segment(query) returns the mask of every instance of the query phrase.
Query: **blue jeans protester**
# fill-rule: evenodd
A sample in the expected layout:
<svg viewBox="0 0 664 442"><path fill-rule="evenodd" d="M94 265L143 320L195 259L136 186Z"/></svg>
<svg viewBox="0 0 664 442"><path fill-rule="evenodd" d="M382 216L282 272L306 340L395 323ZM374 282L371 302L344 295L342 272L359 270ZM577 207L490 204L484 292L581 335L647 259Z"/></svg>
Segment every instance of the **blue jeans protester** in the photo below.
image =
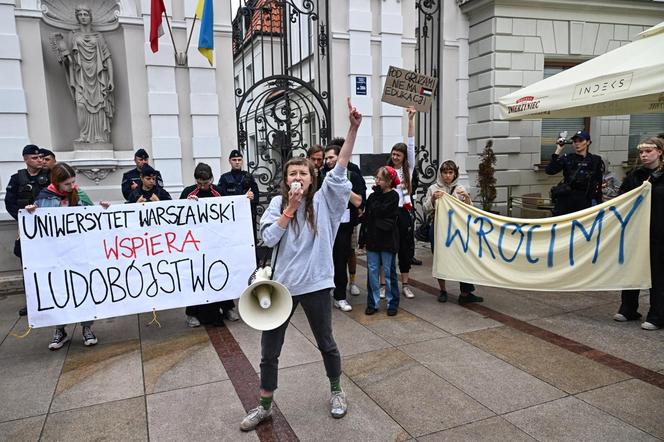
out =
<svg viewBox="0 0 664 442"><path fill-rule="evenodd" d="M400 296L395 262L396 254L388 252L367 251L367 263L368 267L367 276L367 285L368 289L367 308L378 309L380 298L380 268L382 264L385 276L387 307L388 310L398 310Z"/></svg>

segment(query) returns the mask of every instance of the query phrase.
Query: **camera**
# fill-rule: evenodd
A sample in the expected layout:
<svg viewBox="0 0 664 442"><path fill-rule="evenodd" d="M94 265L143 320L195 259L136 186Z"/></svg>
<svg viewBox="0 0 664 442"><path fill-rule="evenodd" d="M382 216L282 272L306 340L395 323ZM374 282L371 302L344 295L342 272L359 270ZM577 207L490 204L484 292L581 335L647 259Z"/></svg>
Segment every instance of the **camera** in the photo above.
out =
<svg viewBox="0 0 664 442"><path fill-rule="evenodd" d="M563 131L559 133L559 136L556 142L556 144L560 145L561 146L573 143L571 139L567 139L568 132L567 131Z"/></svg>

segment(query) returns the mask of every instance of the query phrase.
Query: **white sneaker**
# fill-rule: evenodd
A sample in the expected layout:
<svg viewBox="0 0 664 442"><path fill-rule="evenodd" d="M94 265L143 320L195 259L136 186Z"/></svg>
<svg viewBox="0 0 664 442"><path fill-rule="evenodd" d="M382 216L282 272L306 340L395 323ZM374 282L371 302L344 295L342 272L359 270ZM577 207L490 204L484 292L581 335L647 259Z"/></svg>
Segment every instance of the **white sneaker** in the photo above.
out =
<svg viewBox="0 0 664 442"><path fill-rule="evenodd" d="M238 321L240 318L238 314L235 309L230 309L225 311L224 310L223 315L224 319L234 322Z"/></svg>
<svg viewBox="0 0 664 442"><path fill-rule="evenodd" d="M271 407L267 410L264 409L261 405L249 411L242 421L239 428L243 431L250 431L255 429L258 424L267 419L271 417L272 411Z"/></svg>
<svg viewBox="0 0 664 442"><path fill-rule="evenodd" d="M346 300L342 300L338 301L334 300L334 306L342 311L347 312L352 311L352 307Z"/></svg>
<svg viewBox="0 0 664 442"><path fill-rule="evenodd" d="M385 299L386 297L386 289L385 285L381 285L379 291L379 295L381 299Z"/></svg>
<svg viewBox="0 0 664 442"><path fill-rule="evenodd" d="M361 292L359 288L356 284L352 283L354 284L349 284L348 289L350 294L354 296L357 296L361 294Z"/></svg>
<svg viewBox="0 0 664 442"><path fill-rule="evenodd" d="M658 330L660 327L652 323L646 321L641 324L641 327L642 329L651 331L654 330Z"/></svg>
<svg viewBox="0 0 664 442"><path fill-rule="evenodd" d="M198 327L201 325L199 320L196 317L192 316L187 316L187 319L186 324L187 322L187 327L194 328Z"/></svg>
<svg viewBox="0 0 664 442"><path fill-rule="evenodd" d="M347 401L346 397L345 392L342 391L338 392L333 392L330 399L330 411L332 416L336 419L342 418L346 415L347 411Z"/></svg>
<svg viewBox="0 0 664 442"><path fill-rule="evenodd" d="M405 285L403 287L403 295L407 298L411 299L415 297L414 293L412 291L409 286Z"/></svg>
<svg viewBox="0 0 664 442"><path fill-rule="evenodd" d="M613 320L619 322L625 322L629 319L623 315L619 313L615 313L613 317Z"/></svg>

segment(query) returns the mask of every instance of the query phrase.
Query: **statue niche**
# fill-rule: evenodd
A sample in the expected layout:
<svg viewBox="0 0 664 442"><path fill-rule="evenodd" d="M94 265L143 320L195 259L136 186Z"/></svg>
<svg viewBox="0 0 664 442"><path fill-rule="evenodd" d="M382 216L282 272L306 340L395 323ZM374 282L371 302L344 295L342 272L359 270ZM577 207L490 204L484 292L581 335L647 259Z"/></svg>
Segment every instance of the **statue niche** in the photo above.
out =
<svg viewBox="0 0 664 442"><path fill-rule="evenodd" d="M112 150L111 137L111 125L114 113L114 88L113 65L110 52L101 31L113 29L118 26L119 2L106 0L90 0L86 3L79 4L66 0L42 0L43 17L46 22L57 27L71 31L66 35L60 32L52 34L50 41L59 63L64 67L67 85L75 106L80 135L74 142L75 150Z"/></svg>

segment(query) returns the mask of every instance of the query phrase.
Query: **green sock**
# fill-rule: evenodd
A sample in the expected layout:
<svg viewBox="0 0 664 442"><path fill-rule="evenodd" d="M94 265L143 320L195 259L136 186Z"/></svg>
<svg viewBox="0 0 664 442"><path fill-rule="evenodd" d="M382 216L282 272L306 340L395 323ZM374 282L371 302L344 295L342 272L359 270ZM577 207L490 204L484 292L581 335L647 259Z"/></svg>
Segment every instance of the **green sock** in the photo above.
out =
<svg viewBox="0 0 664 442"><path fill-rule="evenodd" d="M341 392L342 390L340 384L340 378L338 377L334 378L330 378L330 379L331 392Z"/></svg>
<svg viewBox="0 0 664 442"><path fill-rule="evenodd" d="M260 405L266 410L270 409L271 405L273 401L273 397L272 396L268 397L261 396L259 401L259 405Z"/></svg>

